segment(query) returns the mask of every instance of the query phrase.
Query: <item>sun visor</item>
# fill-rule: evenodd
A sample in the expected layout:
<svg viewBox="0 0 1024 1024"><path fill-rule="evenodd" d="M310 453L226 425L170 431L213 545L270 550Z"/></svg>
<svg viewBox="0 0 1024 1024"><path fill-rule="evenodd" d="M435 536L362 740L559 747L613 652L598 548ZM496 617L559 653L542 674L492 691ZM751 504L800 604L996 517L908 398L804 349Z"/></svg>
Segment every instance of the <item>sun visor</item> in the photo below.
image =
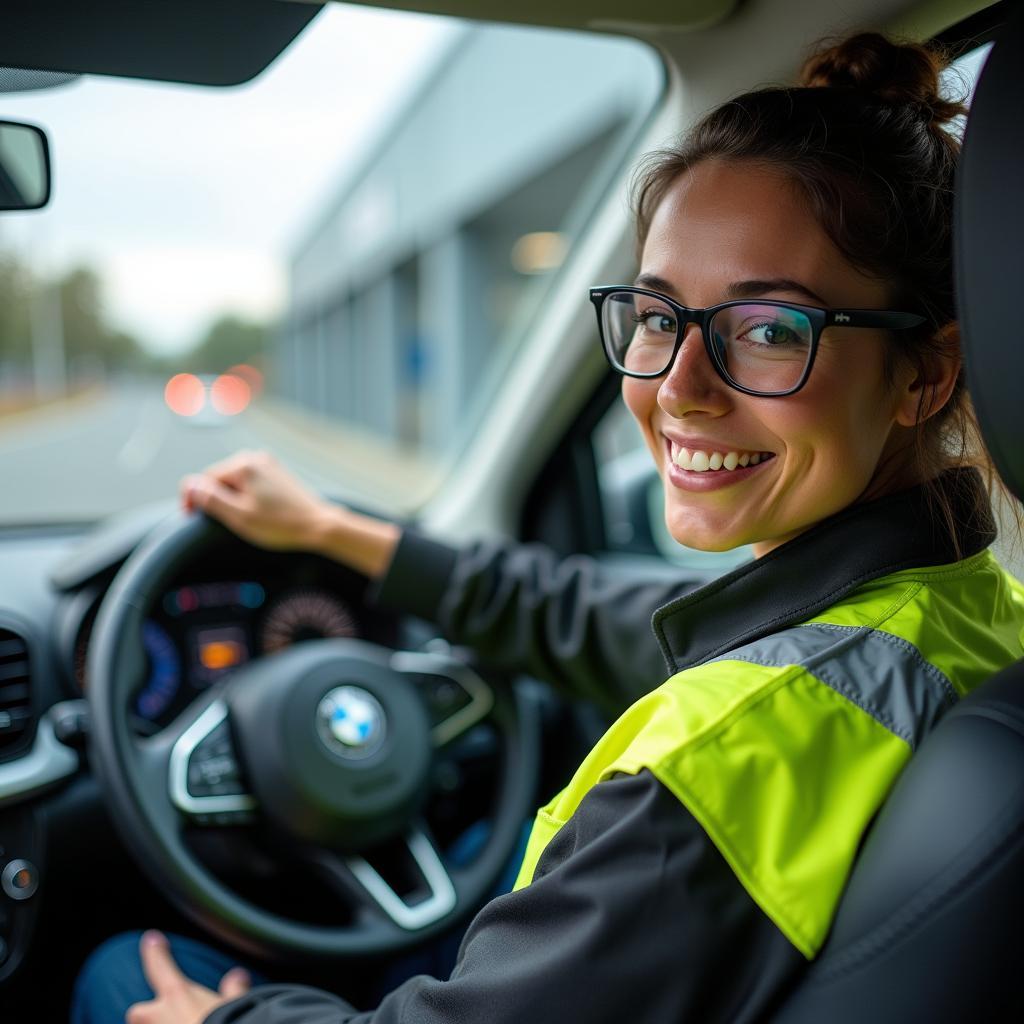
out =
<svg viewBox="0 0 1024 1024"><path fill-rule="evenodd" d="M289 3L272 0L93 0L4 0L0 23L0 67L87 73L208 85L228 86L248 81L270 64L321 8L319 4Z"/></svg>
<svg viewBox="0 0 1024 1024"><path fill-rule="evenodd" d="M968 118L957 184L955 243L957 297L969 386L985 441L1002 479L1020 499L1024 494L1024 347L1016 334L1020 300L1021 238L1024 233L1024 190L1021 186L1021 169L1024 165L1024 132L1021 128L1021 112L1024 107L1024 68L1020 56L1024 38L1024 9L1018 6L1001 28L978 81Z"/></svg>

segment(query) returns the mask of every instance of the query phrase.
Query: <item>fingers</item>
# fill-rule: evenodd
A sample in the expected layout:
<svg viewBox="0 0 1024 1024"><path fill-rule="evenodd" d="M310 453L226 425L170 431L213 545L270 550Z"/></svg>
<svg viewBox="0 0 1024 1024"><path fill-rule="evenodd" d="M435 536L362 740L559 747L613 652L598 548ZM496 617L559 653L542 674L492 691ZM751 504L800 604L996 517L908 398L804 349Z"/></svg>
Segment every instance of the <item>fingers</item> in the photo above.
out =
<svg viewBox="0 0 1024 1024"><path fill-rule="evenodd" d="M143 970L146 978L158 999L168 993L180 988L187 983L187 979L179 969L173 959L165 936L158 931L150 930L143 934L140 941L140 954Z"/></svg>
<svg viewBox="0 0 1024 1024"><path fill-rule="evenodd" d="M251 979L246 969L235 967L225 973L220 982L218 990L219 994L226 999L236 999L247 993L251 986Z"/></svg>
<svg viewBox="0 0 1024 1024"><path fill-rule="evenodd" d="M197 482L202 481L218 484L235 491L244 491L258 474L272 467L275 461L269 453L262 451L242 450L207 467L199 474L193 474L183 478L179 486L180 500L185 511L192 511L201 506L196 502L192 493Z"/></svg>
<svg viewBox="0 0 1024 1024"><path fill-rule="evenodd" d="M266 468L273 460L269 453L262 451L242 450L209 466L204 471L204 475L211 477L228 486L238 489L243 488L256 470Z"/></svg>
<svg viewBox="0 0 1024 1024"><path fill-rule="evenodd" d="M125 1024L149 1024L153 1019L151 1006L154 1005L150 1002L132 1004L125 1013Z"/></svg>
<svg viewBox="0 0 1024 1024"><path fill-rule="evenodd" d="M199 476L187 478L188 482L186 488L188 509L202 511L237 531L243 524L243 518L249 510L249 503L244 496L217 481L205 477Z"/></svg>

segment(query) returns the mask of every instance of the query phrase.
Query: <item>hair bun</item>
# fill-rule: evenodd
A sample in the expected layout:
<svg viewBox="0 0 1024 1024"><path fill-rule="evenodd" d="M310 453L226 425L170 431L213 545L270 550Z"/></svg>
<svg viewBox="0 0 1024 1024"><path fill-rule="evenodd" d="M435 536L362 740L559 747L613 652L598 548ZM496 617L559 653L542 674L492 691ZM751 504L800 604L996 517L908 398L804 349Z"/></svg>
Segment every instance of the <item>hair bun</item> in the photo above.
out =
<svg viewBox="0 0 1024 1024"><path fill-rule="evenodd" d="M967 108L961 102L944 99L940 93L940 75L948 63L940 53L914 43L895 43L877 33L861 33L818 51L808 58L801 71L800 85L807 87L823 87L855 90L873 97L876 101L893 105L916 105L930 125L940 126L965 113Z"/></svg>

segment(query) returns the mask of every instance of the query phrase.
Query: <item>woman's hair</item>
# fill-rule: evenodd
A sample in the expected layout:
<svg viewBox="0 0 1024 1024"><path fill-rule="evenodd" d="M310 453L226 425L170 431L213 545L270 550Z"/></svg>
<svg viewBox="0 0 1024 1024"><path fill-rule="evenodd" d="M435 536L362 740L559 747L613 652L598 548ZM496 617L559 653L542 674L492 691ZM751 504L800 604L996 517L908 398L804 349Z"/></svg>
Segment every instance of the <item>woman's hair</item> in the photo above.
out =
<svg viewBox="0 0 1024 1024"><path fill-rule="evenodd" d="M739 96L708 113L672 148L649 154L638 170L632 191L639 247L643 247L655 210L679 176L708 158L748 161L778 170L800 189L822 227L846 261L868 276L891 285L890 308L920 313L927 321L920 329L893 332L884 367L890 383L898 365L908 362L928 381L934 361L959 355L953 280L952 233L954 176L960 149L959 137L948 126L967 111L962 102L942 98L939 78L949 59L937 50L912 43L897 44L876 33L862 33L818 50L804 63L797 88L764 88ZM934 391L923 387L915 439L916 458L922 478L929 482L948 466L976 465L984 472L991 493L998 479L981 439L961 370L950 399L941 410L926 419ZM957 535L949 496L933 486L933 507L954 540Z"/></svg>

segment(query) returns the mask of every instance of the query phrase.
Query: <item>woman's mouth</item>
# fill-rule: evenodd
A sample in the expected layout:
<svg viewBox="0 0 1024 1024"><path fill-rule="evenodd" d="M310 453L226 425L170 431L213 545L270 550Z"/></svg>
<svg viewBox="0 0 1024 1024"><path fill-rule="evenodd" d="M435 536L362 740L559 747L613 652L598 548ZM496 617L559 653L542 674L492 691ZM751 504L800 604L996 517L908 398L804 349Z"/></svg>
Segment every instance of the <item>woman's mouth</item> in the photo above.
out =
<svg viewBox="0 0 1024 1024"><path fill-rule="evenodd" d="M669 440L669 457L672 464L680 469L694 473L721 472L731 472L758 465L775 457L773 452L728 449L718 450L683 447Z"/></svg>

